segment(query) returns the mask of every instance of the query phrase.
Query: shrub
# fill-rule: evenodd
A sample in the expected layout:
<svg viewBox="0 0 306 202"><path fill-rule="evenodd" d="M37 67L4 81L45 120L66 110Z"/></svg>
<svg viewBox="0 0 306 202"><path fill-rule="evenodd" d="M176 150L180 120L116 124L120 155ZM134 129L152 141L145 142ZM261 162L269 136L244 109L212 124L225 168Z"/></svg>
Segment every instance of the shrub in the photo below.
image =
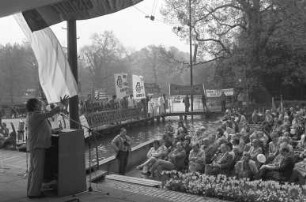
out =
<svg viewBox="0 0 306 202"><path fill-rule="evenodd" d="M242 202L304 202L306 198L305 196L306 192L306 186L302 187L301 186L287 183L281 184L275 181L267 181L257 180L251 181L248 179L237 179L234 177L228 177L224 175L212 176L196 173L183 173L176 171L164 171L162 174L165 180L163 181L164 187L170 190L189 193L209 197L214 197L226 200L232 200Z"/></svg>

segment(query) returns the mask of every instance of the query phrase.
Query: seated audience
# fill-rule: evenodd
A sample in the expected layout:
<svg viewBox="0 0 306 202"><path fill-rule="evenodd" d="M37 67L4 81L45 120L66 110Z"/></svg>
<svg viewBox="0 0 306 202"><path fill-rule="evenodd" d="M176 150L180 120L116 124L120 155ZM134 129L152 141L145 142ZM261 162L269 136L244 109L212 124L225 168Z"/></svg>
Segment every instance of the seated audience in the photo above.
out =
<svg viewBox="0 0 306 202"><path fill-rule="evenodd" d="M276 132L272 132L271 137L272 141L268 143L268 156L267 154L268 158L267 161L270 162L272 162L278 153L279 149L278 140L278 134Z"/></svg>
<svg viewBox="0 0 306 202"><path fill-rule="evenodd" d="M186 153L183 147L182 142L177 142L174 148L170 152L165 160L161 159L159 159L153 164L151 168L151 172L153 175L157 174L157 175L161 173L162 170L172 170L176 169L177 170L181 170L185 168L185 163Z"/></svg>
<svg viewBox="0 0 306 202"><path fill-rule="evenodd" d="M220 153L216 155L211 164L207 164L205 167L205 174L212 175L222 174L226 175L230 175L232 171L234 164L233 166L234 160L234 154L231 152L232 148L232 144L230 143L222 143L220 147Z"/></svg>
<svg viewBox="0 0 306 202"><path fill-rule="evenodd" d="M239 178L247 178L251 180L257 175L258 171L257 167L256 162L252 160L250 155L248 152L244 152L242 157L240 161L238 161L235 165L235 175Z"/></svg>
<svg viewBox="0 0 306 202"><path fill-rule="evenodd" d="M304 185L306 182L306 158L304 158L303 161L301 161L295 164L292 175L291 174L290 182L297 183L300 185Z"/></svg>
<svg viewBox="0 0 306 202"><path fill-rule="evenodd" d="M257 158L258 154L263 154L263 152L260 142L261 144L260 140L256 139L254 139L253 141L252 139L251 146L251 147L249 151L252 161L253 160L257 162Z"/></svg>
<svg viewBox="0 0 306 202"><path fill-rule="evenodd" d="M136 168L143 169L144 174L148 172L158 176L162 170L171 170L176 169L184 172L187 167L189 172L204 172L209 175L214 175L223 174L229 176L233 174L239 178L274 180L282 182L288 181L300 184L305 184L306 170L306 137L305 133L306 119L306 107L300 110L288 109L283 110L279 109L274 111L266 110L265 116L261 116L255 109L252 118L255 124L262 121L262 124L256 124L248 125L248 122L244 115L238 110L232 109L227 109L222 121L222 125L214 132L210 134L204 133L205 127L199 129L194 136L189 135L187 130L182 122L179 122L176 134L171 124L167 125L163 139L166 145L162 147L156 141L148 154L148 160ZM162 150L163 155L156 155L157 150Z"/></svg>
<svg viewBox="0 0 306 202"><path fill-rule="evenodd" d="M205 162L205 151L203 151L200 147L199 143L194 143L192 146L192 150L190 151L189 158L189 169L188 167L189 172L202 172L204 170Z"/></svg>
<svg viewBox="0 0 306 202"><path fill-rule="evenodd" d="M148 160L146 161L142 164L137 166L136 168L140 170L142 169L143 174L147 174L150 168L157 160L158 159L163 159L167 154L167 149L162 140L155 140L153 143L153 147L148 151L147 156Z"/></svg>
<svg viewBox="0 0 306 202"><path fill-rule="evenodd" d="M272 162L271 164L263 165L260 167L259 174L259 178L266 180L286 181L290 179L294 166L294 160L290 153L290 149L289 149L288 145L281 145L279 153L279 159L280 157L279 163L276 163Z"/></svg>

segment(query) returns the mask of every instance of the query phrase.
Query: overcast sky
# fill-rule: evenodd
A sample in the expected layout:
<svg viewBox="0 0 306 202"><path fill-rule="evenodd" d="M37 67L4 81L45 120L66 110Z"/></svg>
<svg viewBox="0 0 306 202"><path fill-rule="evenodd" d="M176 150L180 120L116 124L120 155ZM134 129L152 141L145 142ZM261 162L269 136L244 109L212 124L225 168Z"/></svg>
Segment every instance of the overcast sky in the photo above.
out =
<svg viewBox="0 0 306 202"><path fill-rule="evenodd" d="M93 33L102 33L106 30L112 30L117 38L122 42L125 47L131 48L137 50L152 44L157 45L174 46L183 51L188 52L189 48L185 41L181 41L172 31L172 26L164 23L159 11L160 7L164 0L145 0L135 6L134 6L113 14L108 15L84 21L78 21L77 26L79 40L78 41L78 46L79 48L90 43L90 38ZM19 43L26 40L22 32L13 18L12 16L8 17L0 18L0 44L13 43ZM62 45L66 47L66 22L61 23L51 27L55 33ZM146 15L153 15L155 14L155 20L151 21L149 18L145 18ZM156 2L157 4L157 8L153 9Z"/></svg>

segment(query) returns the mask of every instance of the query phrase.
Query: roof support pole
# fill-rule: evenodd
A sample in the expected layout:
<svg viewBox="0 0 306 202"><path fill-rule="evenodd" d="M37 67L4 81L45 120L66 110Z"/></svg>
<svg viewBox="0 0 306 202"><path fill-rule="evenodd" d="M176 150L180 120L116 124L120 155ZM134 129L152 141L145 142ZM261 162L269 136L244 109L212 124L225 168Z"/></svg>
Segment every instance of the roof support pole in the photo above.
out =
<svg viewBox="0 0 306 202"><path fill-rule="evenodd" d="M73 76L74 76L77 83L78 85L78 63L77 58L78 60L77 53L77 39L76 24L76 20L68 20L67 23L67 43L68 59L71 69ZM70 123L70 128L72 129L76 129L80 128L79 124L77 123L79 122L78 95L75 96L69 99L69 103Z"/></svg>

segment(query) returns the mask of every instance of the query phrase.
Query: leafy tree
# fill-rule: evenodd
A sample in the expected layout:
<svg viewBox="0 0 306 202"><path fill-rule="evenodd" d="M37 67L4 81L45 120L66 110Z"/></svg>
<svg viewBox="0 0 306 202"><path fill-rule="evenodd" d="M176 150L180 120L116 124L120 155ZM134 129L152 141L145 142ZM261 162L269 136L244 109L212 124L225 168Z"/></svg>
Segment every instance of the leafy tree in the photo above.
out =
<svg viewBox="0 0 306 202"><path fill-rule="evenodd" d="M187 40L189 36L189 26L192 26L192 35L193 41L199 45L199 61L204 62L216 60L216 74L221 86L234 85L238 85L236 81L241 78L245 84L244 88L248 90L250 95L254 95L256 88L265 85L265 69L271 62L267 56L267 50L271 57L271 48L277 52L276 44L280 44L280 40L287 48L291 45L298 44L301 38L297 35L302 33L305 17L304 10L297 11L300 7L305 8L298 0L291 0L287 1L283 0L222 0L208 1L192 0L192 20L190 25L189 20L189 14L188 1L166 0L166 6L161 10L167 20L177 26L175 30L179 36ZM298 69L295 63L291 68ZM294 60L294 56L290 58L291 64ZM293 76L299 74L297 70ZM285 52L290 51L290 49L286 49Z"/></svg>
<svg viewBox="0 0 306 202"><path fill-rule="evenodd" d="M22 97L28 88L36 88L38 84L38 77L36 61L33 53L30 47L26 44L21 45L17 44L12 45L8 44L0 47L0 62L1 64L0 69L2 73L0 75L0 83L1 87L0 90L1 94L0 101L3 104L19 104L23 102Z"/></svg>

